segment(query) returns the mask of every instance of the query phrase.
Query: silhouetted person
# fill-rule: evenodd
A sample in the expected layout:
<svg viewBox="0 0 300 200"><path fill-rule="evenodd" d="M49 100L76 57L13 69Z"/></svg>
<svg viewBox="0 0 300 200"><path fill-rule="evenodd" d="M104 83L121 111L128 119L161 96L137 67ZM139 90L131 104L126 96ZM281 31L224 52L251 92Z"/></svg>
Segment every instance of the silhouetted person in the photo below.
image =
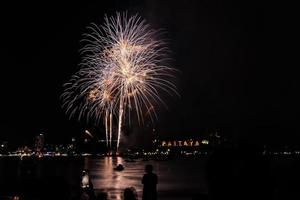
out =
<svg viewBox="0 0 300 200"><path fill-rule="evenodd" d="M142 199L145 200L157 200L157 185L158 179L156 174L152 172L153 170L153 166L151 165L146 165L145 169L146 175L145 173L142 179L143 189L143 194Z"/></svg>
<svg viewBox="0 0 300 200"><path fill-rule="evenodd" d="M135 200L139 199L137 197L137 193L135 189L136 188L130 187L132 188L126 188L124 191L124 195L123 193L124 197L124 200Z"/></svg>
<svg viewBox="0 0 300 200"><path fill-rule="evenodd" d="M82 186L83 195L84 193L88 194L90 200L94 200L95 198L95 194L94 190L93 185L89 176L89 174L88 170L84 170L82 173L81 188Z"/></svg>

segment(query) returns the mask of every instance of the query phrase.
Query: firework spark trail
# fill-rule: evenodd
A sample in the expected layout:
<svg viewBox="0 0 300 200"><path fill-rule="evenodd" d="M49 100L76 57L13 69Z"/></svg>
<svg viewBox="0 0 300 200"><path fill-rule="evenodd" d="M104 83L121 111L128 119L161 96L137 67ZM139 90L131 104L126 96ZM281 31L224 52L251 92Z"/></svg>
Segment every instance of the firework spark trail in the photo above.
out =
<svg viewBox="0 0 300 200"><path fill-rule="evenodd" d="M110 112L109 117L110 117L109 132L109 147L112 148L112 112Z"/></svg>
<svg viewBox="0 0 300 200"><path fill-rule="evenodd" d="M106 142L107 148L109 146L108 141L109 143L108 134L108 122L109 112L110 111L106 110L105 117L105 130Z"/></svg>
<svg viewBox="0 0 300 200"><path fill-rule="evenodd" d="M140 124L144 122L143 112L147 111L151 119L158 117L154 105L165 104L160 96L161 91L171 95L177 94L175 85L172 80L174 77L175 70L163 64L168 60L168 50L165 46L165 43L156 39L160 32L152 30L146 22L136 15L128 18L126 13L121 14L117 13L116 17L105 17L105 23L101 27L94 24L88 27L89 33L85 33L82 41L86 44L80 51L83 57L81 64L81 69L72 77L70 82L65 85L65 90L63 94L63 106L70 117L77 115L79 120L83 118L92 119L98 122L104 114L104 120L106 139L106 144L112 146L112 136L113 114L118 119L117 145L118 150L122 129L123 121L128 113L129 118L131 111L135 113Z"/></svg>
<svg viewBox="0 0 300 200"><path fill-rule="evenodd" d="M119 147L121 132L122 124L123 120L124 104L123 99L124 99L122 95L121 97L119 109L118 128L117 144L117 150Z"/></svg>

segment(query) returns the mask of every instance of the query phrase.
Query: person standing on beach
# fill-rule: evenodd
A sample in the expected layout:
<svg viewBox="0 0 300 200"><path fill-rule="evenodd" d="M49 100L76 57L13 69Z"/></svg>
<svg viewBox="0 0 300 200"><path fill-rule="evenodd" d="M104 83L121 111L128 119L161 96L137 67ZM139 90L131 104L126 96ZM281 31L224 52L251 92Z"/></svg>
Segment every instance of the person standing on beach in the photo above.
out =
<svg viewBox="0 0 300 200"><path fill-rule="evenodd" d="M145 173L142 179L143 189L143 191L142 200L157 200L157 185L158 179L156 174L154 173L153 172L153 166L151 165L146 165L145 169L146 175Z"/></svg>

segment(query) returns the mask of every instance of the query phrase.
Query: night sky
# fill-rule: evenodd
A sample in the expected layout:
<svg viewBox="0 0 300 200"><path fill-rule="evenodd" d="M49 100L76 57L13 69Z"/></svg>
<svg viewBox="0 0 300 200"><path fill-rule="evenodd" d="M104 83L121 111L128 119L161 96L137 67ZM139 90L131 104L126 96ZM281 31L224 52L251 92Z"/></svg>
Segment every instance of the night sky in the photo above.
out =
<svg viewBox="0 0 300 200"><path fill-rule="evenodd" d="M112 15L117 11L127 11L131 13L139 13L155 29L163 28L172 53L172 65L180 70L178 88L181 98L168 98L168 109L161 109L159 121L155 123L156 130L163 136L183 135L199 137L205 128L220 128L227 137L256 143L277 144L298 144L300 138L297 118L299 111L299 88L296 65L289 64L287 55L293 35L288 32L293 32L283 16L284 12L278 12L262 1L205 1L193 0L189 1L131 0L110 0L97 3L81 3L63 4L59 3L21 4L1 5L1 46L1 101L0 140L16 141L16 143L31 142L34 135L44 131L50 142L64 142L69 140L71 136L80 134L87 125L72 120L70 121L61 108L60 96L63 90L62 86L78 68L80 57L78 51L81 46L79 41L87 26L92 22L99 24L103 22L104 14Z"/></svg>

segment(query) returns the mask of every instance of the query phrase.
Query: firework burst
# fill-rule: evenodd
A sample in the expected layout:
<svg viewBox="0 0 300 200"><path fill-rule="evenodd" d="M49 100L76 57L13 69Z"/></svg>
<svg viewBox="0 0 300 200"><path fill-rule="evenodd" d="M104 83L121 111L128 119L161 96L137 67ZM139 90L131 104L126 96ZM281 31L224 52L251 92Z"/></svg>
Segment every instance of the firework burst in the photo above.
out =
<svg viewBox="0 0 300 200"><path fill-rule="evenodd" d="M144 121L143 113L147 113L151 120L157 118L155 107L159 104L165 104L160 95L161 92L165 92L171 95L177 94L176 87L173 82L174 78L174 69L165 65L168 60L168 48L166 48L165 43L157 39L160 33L152 29L146 22L136 15L129 18L126 13L121 14L117 13L115 17L105 17L105 24L101 26L92 23L87 32L82 40L84 47L80 51L83 58L79 70L64 87L64 93L62 94L63 106L70 117L76 116L80 120L84 118L88 120L91 119L98 123L103 119L106 130L106 139L107 143L111 148L113 117L115 115L118 122L117 143L118 150L124 119L135 113L140 124Z"/></svg>

